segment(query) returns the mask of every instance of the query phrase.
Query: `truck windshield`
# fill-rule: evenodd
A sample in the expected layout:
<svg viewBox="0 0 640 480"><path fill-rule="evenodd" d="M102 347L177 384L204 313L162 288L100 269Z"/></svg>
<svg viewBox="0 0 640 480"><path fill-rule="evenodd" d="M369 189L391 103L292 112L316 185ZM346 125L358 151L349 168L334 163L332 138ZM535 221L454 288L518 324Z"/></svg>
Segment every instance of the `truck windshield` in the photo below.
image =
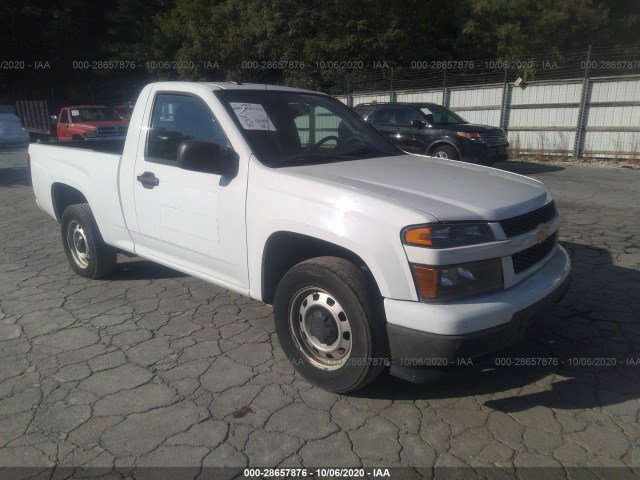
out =
<svg viewBox="0 0 640 480"><path fill-rule="evenodd" d="M83 122L106 121L118 121L123 119L114 110L104 107L84 107L80 108L70 108L70 112L73 123Z"/></svg>
<svg viewBox="0 0 640 480"><path fill-rule="evenodd" d="M387 156L403 155L403 153L344 104L326 95L301 92L257 90L226 90L214 92L222 102L257 157L263 164L272 167L326 163Z"/></svg>

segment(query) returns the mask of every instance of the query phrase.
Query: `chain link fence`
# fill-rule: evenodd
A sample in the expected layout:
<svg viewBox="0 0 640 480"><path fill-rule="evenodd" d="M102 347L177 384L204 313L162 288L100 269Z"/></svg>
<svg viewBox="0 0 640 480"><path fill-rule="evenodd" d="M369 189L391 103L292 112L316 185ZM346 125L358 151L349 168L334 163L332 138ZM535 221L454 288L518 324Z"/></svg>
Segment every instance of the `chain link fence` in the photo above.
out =
<svg viewBox="0 0 640 480"><path fill-rule="evenodd" d="M392 68L382 62L348 70L336 70L315 85L317 89L334 95L350 106L365 102L430 102L445 105L471 122L499 126L508 132L512 154L536 154L580 158L640 158L640 45L630 45L622 48L596 47L523 59L437 60L415 60L409 67Z"/></svg>

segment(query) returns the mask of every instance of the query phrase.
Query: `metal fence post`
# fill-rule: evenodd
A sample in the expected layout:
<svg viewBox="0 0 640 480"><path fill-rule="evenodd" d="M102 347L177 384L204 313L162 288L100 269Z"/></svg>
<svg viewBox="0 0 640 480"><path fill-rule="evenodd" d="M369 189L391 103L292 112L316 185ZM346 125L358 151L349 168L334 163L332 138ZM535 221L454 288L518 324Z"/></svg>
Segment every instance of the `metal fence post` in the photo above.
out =
<svg viewBox="0 0 640 480"><path fill-rule="evenodd" d="M509 58L507 57L505 64L503 80L503 87L501 103L500 120L500 124L499 125L501 129L506 130L507 125L507 112L508 104L507 106L508 92L509 87L508 82L508 72Z"/></svg>
<svg viewBox="0 0 640 480"><path fill-rule="evenodd" d="M578 159L582 153L582 144L584 140L586 110L588 97L589 85L590 82L589 77L589 73L592 45L588 46L586 61L581 94L575 137L573 152L573 160Z"/></svg>
<svg viewBox="0 0 640 480"><path fill-rule="evenodd" d="M353 106L353 97L351 92L350 83L350 72L346 72L346 84L347 102L347 106L352 108Z"/></svg>
<svg viewBox="0 0 640 480"><path fill-rule="evenodd" d="M447 107L448 107L448 101L447 96L448 98L447 85L447 71L446 66L443 70L443 74L442 95L442 106Z"/></svg>
<svg viewBox="0 0 640 480"><path fill-rule="evenodd" d="M390 102L395 102L396 100L396 96L395 94L393 82L394 78L394 69L395 68L391 67L390 72L390 97Z"/></svg>

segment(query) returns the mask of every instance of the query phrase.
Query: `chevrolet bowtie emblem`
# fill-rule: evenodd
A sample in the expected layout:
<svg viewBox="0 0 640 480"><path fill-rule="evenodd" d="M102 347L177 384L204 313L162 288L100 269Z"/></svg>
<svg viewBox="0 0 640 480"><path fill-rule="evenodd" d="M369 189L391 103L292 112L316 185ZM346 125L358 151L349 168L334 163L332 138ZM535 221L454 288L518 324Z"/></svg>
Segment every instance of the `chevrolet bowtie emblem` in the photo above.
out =
<svg viewBox="0 0 640 480"><path fill-rule="evenodd" d="M541 243L545 241L549 236L550 232L549 228L545 226L541 226L536 236L537 242L537 243Z"/></svg>

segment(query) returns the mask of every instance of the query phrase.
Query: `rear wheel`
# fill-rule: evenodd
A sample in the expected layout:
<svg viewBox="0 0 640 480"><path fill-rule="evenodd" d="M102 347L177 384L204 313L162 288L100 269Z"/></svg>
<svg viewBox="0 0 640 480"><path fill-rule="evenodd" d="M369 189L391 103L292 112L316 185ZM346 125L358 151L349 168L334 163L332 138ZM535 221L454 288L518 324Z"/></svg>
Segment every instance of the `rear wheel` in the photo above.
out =
<svg viewBox="0 0 640 480"><path fill-rule="evenodd" d="M459 156L454 148L450 146L442 145L444 146L439 146L434 149L431 156L438 158L455 160L459 160Z"/></svg>
<svg viewBox="0 0 640 480"><path fill-rule="evenodd" d="M364 272L349 261L333 257L320 257L297 264L286 273L277 288L274 304L274 315L278 337L285 353L295 368L312 383L332 392L345 393L362 388L378 376L388 363L386 332L377 296Z"/></svg>
<svg viewBox="0 0 640 480"><path fill-rule="evenodd" d="M104 243L104 242L88 204L84 203L69 206L64 210L61 221L61 233L64 250L71 267L76 273L87 278L98 279L109 275L116 269L117 255L116 250Z"/></svg>

